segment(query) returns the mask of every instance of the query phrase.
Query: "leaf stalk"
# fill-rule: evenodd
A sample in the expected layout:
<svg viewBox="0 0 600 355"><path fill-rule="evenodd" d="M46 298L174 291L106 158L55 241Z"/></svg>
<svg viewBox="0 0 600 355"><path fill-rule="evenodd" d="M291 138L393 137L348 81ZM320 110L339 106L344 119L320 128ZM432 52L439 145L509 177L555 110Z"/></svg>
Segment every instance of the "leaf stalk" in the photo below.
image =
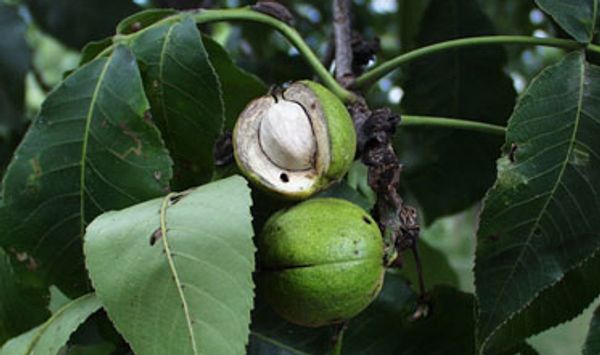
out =
<svg viewBox="0 0 600 355"><path fill-rule="evenodd" d="M461 48L491 45L528 45L543 46L559 48L570 50L582 49L586 46L573 40L552 38L543 38L528 36L512 36L497 35L493 36L484 36L463 38L437 43L416 49L397 56L392 59L381 64L368 71L355 80L355 88L360 89L366 89L382 78L405 64L424 57L446 51ZM587 49L600 53L600 46L593 45L589 45Z"/></svg>
<svg viewBox="0 0 600 355"><path fill-rule="evenodd" d="M502 126L480 122L461 119L426 116L406 115L402 115L400 127L440 127L486 133L503 137L506 132L506 128Z"/></svg>
<svg viewBox="0 0 600 355"><path fill-rule="evenodd" d="M235 20L252 22L264 24L273 28L283 35L298 51L304 58L327 87L337 96L346 103L350 103L356 101L356 95L350 91L342 87L323 65L319 59L296 30L285 23L271 16L258 12L254 11L249 8L240 8L236 9L219 9L197 10L192 14L197 24L202 24L214 22Z"/></svg>

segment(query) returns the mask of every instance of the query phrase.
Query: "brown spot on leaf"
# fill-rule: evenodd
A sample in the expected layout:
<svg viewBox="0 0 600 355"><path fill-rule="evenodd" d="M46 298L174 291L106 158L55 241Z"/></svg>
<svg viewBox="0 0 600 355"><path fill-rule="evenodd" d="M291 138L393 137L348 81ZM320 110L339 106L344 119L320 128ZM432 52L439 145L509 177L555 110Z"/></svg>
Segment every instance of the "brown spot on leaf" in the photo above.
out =
<svg viewBox="0 0 600 355"><path fill-rule="evenodd" d="M30 271L35 271L38 269L38 265L37 261L26 252L17 252L16 251L15 256L17 260L18 261L25 264L26 268Z"/></svg>
<svg viewBox="0 0 600 355"><path fill-rule="evenodd" d="M518 148L518 146L516 143L512 143L508 156L509 160L511 163L515 163L515 154Z"/></svg>
<svg viewBox="0 0 600 355"><path fill-rule="evenodd" d="M17 260L20 262L22 262L28 259L28 254L25 252L17 252L15 255Z"/></svg>
<svg viewBox="0 0 600 355"><path fill-rule="evenodd" d="M27 178L26 185L28 192L34 194L38 192L40 187L40 179L42 175L42 169L38 158L36 157L29 160L31 167L32 172Z"/></svg>
<svg viewBox="0 0 600 355"><path fill-rule="evenodd" d="M162 238L162 232L161 228L157 228L152 234L150 238L150 244L151 246L155 245L156 242Z"/></svg>
<svg viewBox="0 0 600 355"><path fill-rule="evenodd" d="M42 174L42 169L39 160L40 159L34 158L30 160L30 162L34 176L37 180Z"/></svg>
<svg viewBox="0 0 600 355"><path fill-rule="evenodd" d="M148 110L144 112L144 120L148 123L153 123L153 118L152 114L150 110Z"/></svg>
<svg viewBox="0 0 600 355"><path fill-rule="evenodd" d="M137 21L139 22L135 22L130 25L130 29L131 33L134 33L139 31L142 27L142 26L141 22Z"/></svg>
<svg viewBox="0 0 600 355"><path fill-rule="evenodd" d="M129 154L133 153L137 156L140 156L142 153L142 142L137 133L131 130L125 123L120 123L120 127L125 135L130 137L133 141L135 146L133 147L128 148L122 155L121 153L121 158L126 158Z"/></svg>
<svg viewBox="0 0 600 355"><path fill-rule="evenodd" d="M35 271L38 269L38 265L35 259L30 257L27 262L26 266L29 271Z"/></svg>

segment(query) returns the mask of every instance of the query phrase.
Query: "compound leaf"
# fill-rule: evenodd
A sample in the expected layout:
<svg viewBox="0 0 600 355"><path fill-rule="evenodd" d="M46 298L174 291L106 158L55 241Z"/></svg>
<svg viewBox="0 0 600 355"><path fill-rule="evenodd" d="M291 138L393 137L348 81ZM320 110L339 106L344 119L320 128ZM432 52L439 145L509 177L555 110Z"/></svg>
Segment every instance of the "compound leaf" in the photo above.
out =
<svg viewBox="0 0 600 355"><path fill-rule="evenodd" d="M180 190L209 181L214 172L213 151L214 142L221 132L224 119L224 111L220 84L203 44L202 37L192 19L188 17L173 17L173 20L147 30L136 38L131 48L142 63L146 91L151 102L153 119L161 130L167 145L175 162L173 189Z"/></svg>
<svg viewBox="0 0 600 355"><path fill-rule="evenodd" d="M21 259L32 274L51 284L55 284L70 296L80 294L87 289L87 276L83 267L82 239L85 226L104 211L129 206L165 193L171 174L171 161L155 126L144 119L145 112L149 109L135 59L128 49L118 46L110 57L95 59L72 74L50 94L42 106L41 111L16 152L3 181L3 205L0 211L0 225L3 231L0 244L22 255Z"/></svg>
<svg viewBox="0 0 600 355"><path fill-rule="evenodd" d="M504 155L498 162L498 178L485 200L479 227L475 270L478 305L478 343L481 353L496 348L505 348L535 333L569 319L581 312L600 291L600 280L597 276L600 259L600 191L597 183L600 179L600 108L600 68L586 63L584 54L576 52L567 56L559 63L543 71L532 83L520 100L509 122Z"/></svg>

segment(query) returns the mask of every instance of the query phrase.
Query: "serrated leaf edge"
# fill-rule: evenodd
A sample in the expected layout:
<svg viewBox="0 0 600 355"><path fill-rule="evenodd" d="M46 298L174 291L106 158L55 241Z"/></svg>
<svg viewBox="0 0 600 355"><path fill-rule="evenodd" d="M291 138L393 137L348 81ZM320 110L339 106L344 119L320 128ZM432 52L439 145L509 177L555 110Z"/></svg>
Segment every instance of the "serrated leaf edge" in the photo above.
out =
<svg viewBox="0 0 600 355"><path fill-rule="evenodd" d="M482 355L486 349L486 346L489 342L501 328L525 310L545 291L555 286L563 280L566 274L579 268L593 258L600 254L600 248L597 248L594 252L571 268L564 271L562 277L536 292L530 300L494 328L480 345L479 342L479 326L475 327L475 335L476 351ZM579 103L577 114L577 121L573 129L573 134L572 139L575 139L581 116L581 107L584 94L585 76L585 69L587 65L584 55L580 51L580 60L582 61L581 72ZM570 155L574 146L573 141L570 145L567 156L567 159L563 162L563 166L556 181L561 179ZM475 292L475 306L476 324L480 325L479 313L478 298ZM533 86L543 75L546 72L555 66L547 68L536 77L532 81L529 86ZM542 214L541 212L529 234L527 240L530 240ZM547 208L551 198L549 198L542 208L543 211ZM556 191L558 183L555 183L550 196ZM483 201L485 201L493 187L486 194ZM484 209L482 205L479 217ZM514 267L511 272L511 279L514 272ZM475 259L473 270L477 264ZM499 298L498 296L495 307L497 306ZM515 109L519 107L520 103L518 103ZM569 319L575 319L576 315ZM583 309L579 314L585 310ZM519 260L522 253L518 258Z"/></svg>
<svg viewBox="0 0 600 355"><path fill-rule="evenodd" d="M476 334L475 338L476 344L476 348L479 354L484 354L484 351L487 344L501 328L529 307L534 301L538 299L541 294L557 285L564 280L564 276L573 271L581 267L592 259L596 257L600 256L600 248L597 248L592 254L573 267L564 272L562 277L555 282L550 284L546 287L541 289L526 303L521 308L514 312L494 329L480 346L477 343L478 339L477 335L479 328L475 327ZM532 334L527 337L533 336L547 330L554 328L571 320L577 317L583 313L587 307L595 301L592 300L578 313L574 315L570 318L565 320L550 327ZM475 298L475 315L478 316L477 307L477 298ZM476 323L479 324L479 320L476 316Z"/></svg>

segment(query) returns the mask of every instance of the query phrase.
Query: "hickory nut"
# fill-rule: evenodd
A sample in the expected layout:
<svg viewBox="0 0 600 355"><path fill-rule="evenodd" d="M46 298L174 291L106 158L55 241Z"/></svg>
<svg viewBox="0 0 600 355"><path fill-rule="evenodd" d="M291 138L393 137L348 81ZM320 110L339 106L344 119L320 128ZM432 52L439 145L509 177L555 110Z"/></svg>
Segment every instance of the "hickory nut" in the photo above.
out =
<svg viewBox="0 0 600 355"><path fill-rule="evenodd" d="M263 96L252 101L239 116L233 134L234 156L242 172L254 183L266 190L290 199L304 199L341 178L349 169L355 156L356 144L356 135L352 121L344 105L335 95L319 84L309 81L300 81L275 94Z"/></svg>
<svg viewBox="0 0 600 355"><path fill-rule="evenodd" d="M318 198L303 202L270 218L257 240L258 256L261 267L258 279L267 301L277 313L290 322L305 326L314 327L341 322L351 318L365 309L378 294L382 286L384 274L382 237L376 222L361 208L344 200L332 198Z"/></svg>

